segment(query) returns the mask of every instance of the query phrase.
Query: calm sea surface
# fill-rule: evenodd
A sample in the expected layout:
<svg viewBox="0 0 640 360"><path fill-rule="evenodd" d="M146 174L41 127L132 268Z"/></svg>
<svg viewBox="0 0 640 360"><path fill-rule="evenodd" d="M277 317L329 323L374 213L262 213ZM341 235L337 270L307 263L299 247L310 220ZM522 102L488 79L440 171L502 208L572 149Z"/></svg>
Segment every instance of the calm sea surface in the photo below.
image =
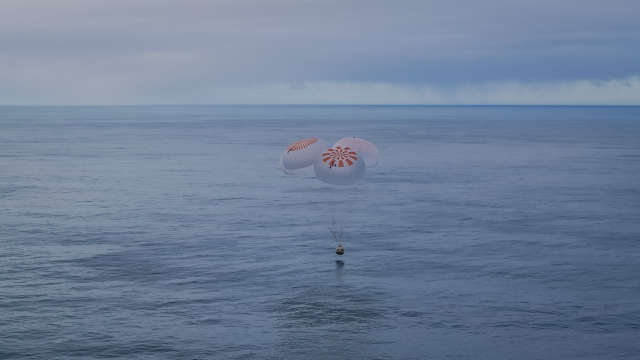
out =
<svg viewBox="0 0 640 360"><path fill-rule="evenodd" d="M257 358L261 359L640 359L640 107L179 107L0 107L0 359L108 358L145 359ZM290 177L282 173L277 162L286 145L315 135L332 143L344 136L359 136L376 144L382 154L378 167L368 169L358 192L350 200L344 256L339 256L321 213L330 205L330 190L310 176Z"/></svg>

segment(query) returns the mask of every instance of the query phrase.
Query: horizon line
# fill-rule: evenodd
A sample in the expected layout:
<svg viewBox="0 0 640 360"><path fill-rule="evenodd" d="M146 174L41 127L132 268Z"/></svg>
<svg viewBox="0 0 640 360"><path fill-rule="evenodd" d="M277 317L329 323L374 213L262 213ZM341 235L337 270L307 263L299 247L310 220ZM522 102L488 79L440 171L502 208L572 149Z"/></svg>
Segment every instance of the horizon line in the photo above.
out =
<svg viewBox="0 0 640 360"><path fill-rule="evenodd" d="M0 107L146 107L151 106L164 107L186 107L190 106L205 107L279 107L283 106L290 107L311 107L315 106L338 107L389 107L393 106L400 107L640 107L640 105L592 104L587 105L583 104L283 104L208 104L155 104L152 103L148 104L0 104Z"/></svg>

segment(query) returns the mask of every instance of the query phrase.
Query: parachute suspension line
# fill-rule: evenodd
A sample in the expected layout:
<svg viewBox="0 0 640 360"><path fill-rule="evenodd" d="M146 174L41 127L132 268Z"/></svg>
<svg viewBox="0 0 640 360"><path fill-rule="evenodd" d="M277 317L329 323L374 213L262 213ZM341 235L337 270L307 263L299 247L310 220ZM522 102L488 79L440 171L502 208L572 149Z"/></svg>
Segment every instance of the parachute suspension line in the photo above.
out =
<svg viewBox="0 0 640 360"><path fill-rule="evenodd" d="M337 244L338 245L339 245L343 235L343 231L338 227L339 222L335 213L333 210L333 205L335 204L331 204L329 216L329 222L328 224L329 230Z"/></svg>
<svg viewBox="0 0 640 360"><path fill-rule="evenodd" d="M334 239L338 245L342 245L342 239L345 234L346 230L350 224L354 202L357 200L360 186L355 187L343 188L329 188L325 198L327 207L325 217L328 229Z"/></svg>

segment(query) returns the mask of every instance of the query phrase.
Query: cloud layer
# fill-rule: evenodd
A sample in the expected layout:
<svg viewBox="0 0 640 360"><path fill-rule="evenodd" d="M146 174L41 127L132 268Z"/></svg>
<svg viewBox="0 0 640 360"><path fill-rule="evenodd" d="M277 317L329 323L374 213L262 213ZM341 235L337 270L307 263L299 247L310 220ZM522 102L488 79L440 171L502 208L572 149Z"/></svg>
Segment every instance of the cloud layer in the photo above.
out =
<svg viewBox="0 0 640 360"><path fill-rule="evenodd" d="M555 103L606 104L637 104L637 78L640 74L640 25L637 20L640 4L637 0L556 0L524 1L490 0L417 1L345 0L187 0L179 2L164 0L57 0L4 0L0 5L0 104L238 103Z"/></svg>
<svg viewBox="0 0 640 360"><path fill-rule="evenodd" d="M640 105L640 77L635 77L624 80L557 82L523 84L518 82L502 82L467 85L451 88L436 87L427 85L375 83L333 83L329 82L317 83L307 83L294 86L286 84L274 84L262 86L217 88L210 91L207 103L222 104L391 104L432 105Z"/></svg>

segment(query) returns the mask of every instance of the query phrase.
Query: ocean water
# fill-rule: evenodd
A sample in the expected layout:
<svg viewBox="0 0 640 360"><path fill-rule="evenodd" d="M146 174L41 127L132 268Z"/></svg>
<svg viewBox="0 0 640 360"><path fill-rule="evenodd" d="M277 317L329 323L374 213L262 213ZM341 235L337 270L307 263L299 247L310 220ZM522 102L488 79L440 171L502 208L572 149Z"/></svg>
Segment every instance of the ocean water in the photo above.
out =
<svg viewBox="0 0 640 360"><path fill-rule="evenodd" d="M0 359L126 358L136 359L639 359L640 351L640 107L252 107L0 107ZM321 214L332 206L329 189L310 176L288 177L279 170L278 159L287 144L315 135L332 143L344 136L358 136L374 142L382 153L378 167L367 169L364 182L348 201L344 256L339 257Z"/></svg>

